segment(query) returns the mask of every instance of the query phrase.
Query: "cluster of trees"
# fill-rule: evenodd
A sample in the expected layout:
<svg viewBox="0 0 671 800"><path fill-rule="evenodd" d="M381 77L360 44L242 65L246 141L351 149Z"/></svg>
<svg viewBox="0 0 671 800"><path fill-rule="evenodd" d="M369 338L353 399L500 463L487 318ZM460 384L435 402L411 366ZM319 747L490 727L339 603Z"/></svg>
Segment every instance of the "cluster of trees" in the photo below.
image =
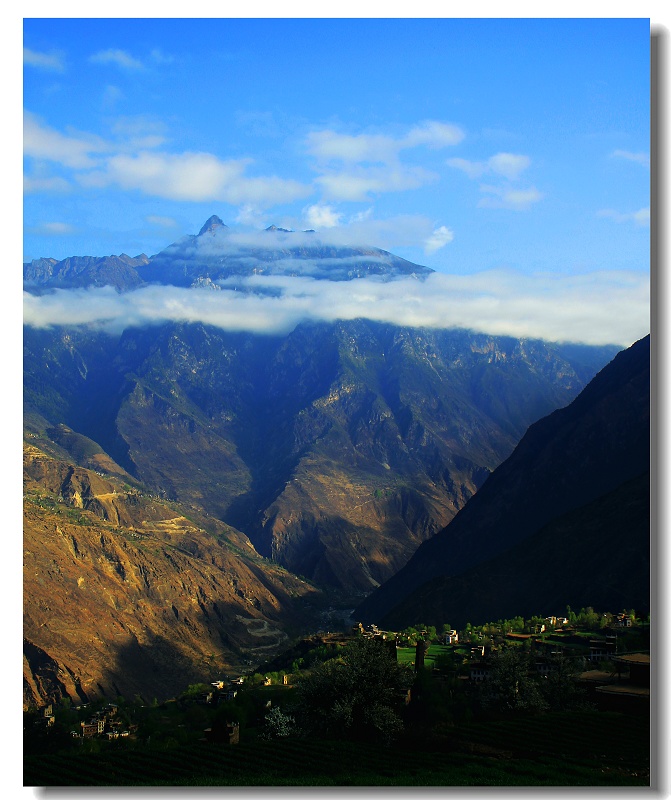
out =
<svg viewBox="0 0 671 800"><path fill-rule="evenodd" d="M369 741L389 741L401 732L403 725L400 711L412 682L412 674L409 669L398 664L384 643L372 638L357 637L343 649L341 656L322 663L300 680L297 692L296 715L299 725L306 734L326 737L361 739Z"/></svg>
<svg viewBox="0 0 671 800"><path fill-rule="evenodd" d="M594 630L611 626L614 623L615 617L612 613L608 612L601 614L595 611L592 607L582 608L576 613L568 605L566 611L566 616L570 624ZM630 617L634 622L638 620L635 609L625 610L621 612Z"/></svg>
<svg viewBox="0 0 671 800"><path fill-rule="evenodd" d="M261 734L262 738L278 738L297 735L330 739L344 739L388 743L401 733L404 727L402 712L407 694L413 680L413 672L398 663L383 642L372 638L358 637L336 651L329 647L329 659L313 662L313 668L302 672L298 678L295 692L287 705L274 707L266 714Z"/></svg>
<svg viewBox="0 0 671 800"><path fill-rule="evenodd" d="M550 670L542 675L535 670L535 657L523 648L510 647L501 651L493 662L489 677L479 688L478 701L482 709L500 714L523 711L564 711L582 708L587 704L585 692L576 684L574 679L577 669L575 663L561 656L556 656L549 659Z"/></svg>
<svg viewBox="0 0 671 800"><path fill-rule="evenodd" d="M289 706L272 709L266 716L263 737L270 738L299 735L314 737L371 741L388 743L410 730L414 738L431 735L442 726L469 719L478 714L507 715L511 713L576 710L586 706L585 693L573 681L578 667L575 661L556 656L551 658L550 669L544 674L537 673L535 656L524 648L513 645L502 649L492 661L488 679L479 684L465 686L456 679L456 664L452 656L440 659L440 666L447 671L447 680L436 681L428 671L417 673L392 659L384 643L374 639L359 637L343 648L339 656L319 664L300 677L296 692ZM412 701L408 706L405 701L412 686Z"/></svg>
<svg viewBox="0 0 671 800"><path fill-rule="evenodd" d="M459 633L462 641L483 645L492 636L510 633L530 634L539 633L544 626L546 632L553 631L555 626L545 617L534 615L526 619L522 615L507 619L501 619L478 625L467 623ZM600 613L590 606L576 612L567 605L565 615L569 625L589 630L603 629L613 625L617 616L610 612ZM401 640L412 646L417 640L438 641L453 628L446 622L439 631L435 626L418 624L406 628L398 633ZM637 620L635 608L621 612L630 617L633 621Z"/></svg>

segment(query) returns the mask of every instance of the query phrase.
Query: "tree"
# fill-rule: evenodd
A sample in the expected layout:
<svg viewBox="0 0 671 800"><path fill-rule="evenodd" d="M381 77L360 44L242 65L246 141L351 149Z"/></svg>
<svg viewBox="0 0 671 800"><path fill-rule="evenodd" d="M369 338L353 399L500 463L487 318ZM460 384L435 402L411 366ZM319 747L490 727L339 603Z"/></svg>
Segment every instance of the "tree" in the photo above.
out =
<svg viewBox="0 0 671 800"><path fill-rule="evenodd" d="M403 725L399 712L403 703L403 697L413 680L410 671L397 663L384 642L362 637L354 640L344 648L340 657L319 665L299 681L297 715L299 724L307 733L320 736L388 742L401 732Z"/></svg>
<svg viewBox="0 0 671 800"><path fill-rule="evenodd" d="M587 696L585 690L579 686L575 679L581 669L580 663L575 659L566 658L561 652L550 657L549 662L550 668L547 675L539 679L539 687L549 709L555 711L561 711L576 710L588 707Z"/></svg>
<svg viewBox="0 0 671 800"><path fill-rule="evenodd" d="M286 713L277 705L269 711L265 716L263 729L260 735L262 739L271 739L282 738L294 735L298 732L295 717Z"/></svg>
<svg viewBox="0 0 671 800"><path fill-rule="evenodd" d="M207 693L211 690L210 686L204 683L197 683L195 684L190 684L185 691L181 694L181 698L186 699L193 699L197 697L203 693Z"/></svg>
<svg viewBox="0 0 671 800"><path fill-rule="evenodd" d="M538 681L532 671L532 657L518 648L512 647L501 651L495 661L488 678L483 684L481 692L481 703L484 708L504 712L518 711L545 710L548 705L539 688Z"/></svg>
<svg viewBox="0 0 671 800"><path fill-rule="evenodd" d="M582 608L578 616L578 622L586 627L590 629L595 629L599 628L600 618L599 614L590 606L586 608Z"/></svg>

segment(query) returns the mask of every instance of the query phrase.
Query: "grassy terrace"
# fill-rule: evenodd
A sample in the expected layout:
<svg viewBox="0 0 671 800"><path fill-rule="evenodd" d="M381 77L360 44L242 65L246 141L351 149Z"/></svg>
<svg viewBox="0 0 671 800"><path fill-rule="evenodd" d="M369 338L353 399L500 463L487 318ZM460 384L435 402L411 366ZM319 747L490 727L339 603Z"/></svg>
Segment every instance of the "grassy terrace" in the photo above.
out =
<svg viewBox="0 0 671 800"><path fill-rule="evenodd" d="M435 664L436 659L442 656L447 656L452 654L455 650L454 646L448 645L442 645L432 644L426 653L424 663L426 668L432 668ZM414 664L416 652L415 647L402 647L397 649L397 659L400 664Z"/></svg>

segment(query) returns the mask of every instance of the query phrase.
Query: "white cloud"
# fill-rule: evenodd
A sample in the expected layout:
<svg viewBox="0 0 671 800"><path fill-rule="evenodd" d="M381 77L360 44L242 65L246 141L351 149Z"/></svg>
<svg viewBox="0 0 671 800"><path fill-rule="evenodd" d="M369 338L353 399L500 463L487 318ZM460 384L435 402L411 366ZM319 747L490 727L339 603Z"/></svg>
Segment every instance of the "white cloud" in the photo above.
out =
<svg viewBox="0 0 671 800"><path fill-rule="evenodd" d="M60 236L69 235L75 233L77 229L70 224L58 222L47 222L40 225L26 229L32 234L48 236Z"/></svg>
<svg viewBox="0 0 671 800"><path fill-rule="evenodd" d="M522 189L511 186L531 164L531 159L528 155L500 152L490 157L485 161L473 161L461 158L453 158L446 161L446 165L464 172L470 179L476 179L486 175L502 176L508 182L500 185L486 184L479 185L480 191L485 195L478 203L478 207L524 210L542 199L543 195L534 187Z"/></svg>
<svg viewBox="0 0 671 800"><path fill-rule="evenodd" d="M223 160L210 153L199 152L167 153L154 150L165 142L161 123L143 117L118 119L112 129L120 141L110 142L85 134L66 135L46 126L31 113L24 114L24 152L27 157L42 161L51 161L76 171L74 178L81 186L100 188L115 185L127 190L137 190L149 196L190 202L217 201L238 205L261 208L305 198L314 192L314 187L293 180L272 176L251 176L246 173L252 159ZM34 176L26 179L28 188L34 191L49 186L38 182Z"/></svg>
<svg viewBox="0 0 671 800"><path fill-rule="evenodd" d="M633 219L636 224L641 226L646 227L650 225L650 211L649 207L645 207L647 208L642 208L633 214Z"/></svg>
<svg viewBox="0 0 671 800"><path fill-rule="evenodd" d="M465 137L463 131L455 125L437 121L428 120L412 127L404 136L396 137L384 134L361 134L355 135L343 134L330 130L314 131L308 134L306 141L308 152L320 160L329 161L337 160L350 164L364 163L389 163L395 161L402 150L424 146L440 148L457 144Z"/></svg>
<svg viewBox="0 0 671 800"><path fill-rule="evenodd" d="M325 230L319 233L319 240L328 244L347 246L375 246L387 250L397 247L410 246L415 246L426 241L432 234L434 227L430 219L422 215L399 215L385 219L377 219L372 217L369 209L352 218L349 223Z"/></svg>
<svg viewBox="0 0 671 800"><path fill-rule="evenodd" d="M486 208L500 208L516 210L525 210L531 207L531 205L541 200L543 196L534 186L527 189L516 189L487 185L481 185L480 190L487 195L479 201L478 206Z"/></svg>
<svg viewBox="0 0 671 800"><path fill-rule="evenodd" d="M198 202L214 200L238 205L248 203L266 205L289 201L303 197L311 193L311 188L294 181L271 176L265 177L249 177L244 174L246 167L252 162L248 159L222 161L210 153L189 153L173 154L143 151L135 155L118 154L107 159L103 169L81 176L80 181L83 185L101 187L114 184L130 190L138 190L148 195L175 200Z"/></svg>
<svg viewBox="0 0 671 800"><path fill-rule="evenodd" d="M267 223L265 214L256 206L247 202L239 208L235 218L235 222L242 225L256 227L264 227Z"/></svg>
<svg viewBox="0 0 671 800"><path fill-rule="evenodd" d="M454 232L445 226L441 226L432 232L430 237L426 240L424 248L426 254L432 254L447 244L454 240Z"/></svg>
<svg viewBox="0 0 671 800"><path fill-rule="evenodd" d="M312 233L305 231L305 219L301 217L272 220L283 228L294 229L289 233L256 228L246 230L233 227L219 228L206 237L200 237L193 241L177 241L174 246L174 254L181 258L236 256L249 255L244 250L275 249L327 246L359 247L368 250L373 256L375 247L388 250L398 247L423 245L434 234L435 224L427 217L420 215L400 215L384 219L371 218L370 209L345 223ZM254 211L250 206L249 213Z"/></svg>
<svg viewBox="0 0 671 800"><path fill-rule="evenodd" d="M395 164L376 167L365 167L355 166L347 171L327 173L316 177L315 182L321 189L326 199L342 201L366 201L370 199L371 194L404 191L417 188L439 179L438 175L423 168Z"/></svg>
<svg viewBox="0 0 671 800"><path fill-rule="evenodd" d="M451 167L458 169L464 172L469 178L473 179L478 178L484 174L487 170L487 164L484 162L476 162L461 158L451 158L446 161L446 164Z"/></svg>
<svg viewBox="0 0 671 800"><path fill-rule="evenodd" d="M137 116L120 116L114 122L111 129L116 138L115 146L119 151L130 152L140 150L157 148L165 143L165 127L162 122L148 116L141 115Z"/></svg>
<svg viewBox="0 0 671 800"><path fill-rule="evenodd" d="M47 53L36 51L23 47L23 59L24 65L26 65L57 72L63 72L65 68L64 57L62 53L54 51Z"/></svg>
<svg viewBox="0 0 671 800"><path fill-rule="evenodd" d="M644 152L633 152L622 150L616 150L611 153L611 157L620 158L637 163L646 168L650 167L650 158L648 153Z"/></svg>
<svg viewBox="0 0 671 800"><path fill-rule="evenodd" d="M126 52L120 49L111 48L103 51L100 51L90 56L89 60L91 63L106 64L114 64L125 70L139 70L144 68L143 63Z"/></svg>
<svg viewBox="0 0 671 800"><path fill-rule="evenodd" d="M461 158L453 158L446 161L448 166L461 170L471 179L478 178L487 173L494 173L502 176L510 180L517 180L523 171L527 169L531 163L530 157L525 155L502 152L496 154L485 161L472 161Z"/></svg>
<svg viewBox="0 0 671 800"><path fill-rule="evenodd" d="M64 178L57 176L29 176L25 175L23 179L23 191L25 195L36 193L47 192L62 193L70 191L72 188L70 183Z"/></svg>
<svg viewBox="0 0 671 800"><path fill-rule="evenodd" d="M601 217L614 219L617 223L633 222L637 225L643 227L648 227L650 224L650 211L649 207L644 207L635 212L627 213L622 213L612 209L604 209L597 212L597 216Z"/></svg>
<svg viewBox="0 0 671 800"><path fill-rule="evenodd" d="M186 153L178 155L147 152L141 152L136 155L117 154L107 160L105 169L82 177L81 182L85 185L102 187L111 184L117 184L125 189L135 189L149 195L178 200L201 201L218 199L221 187L241 177L245 167L245 162L221 162L215 156L205 153Z"/></svg>
<svg viewBox="0 0 671 800"><path fill-rule="evenodd" d="M348 163L371 162L386 162L395 158L400 148L397 141L388 136L363 134L354 136L341 134L328 130L310 132L306 140L308 152L317 157L326 161L339 160Z"/></svg>
<svg viewBox="0 0 671 800"><path fill-rule="evenodd" d="M174 57L170 55L167 55L158 48L153 48L150 54L151 59L157 64L166 64L174 62Z"/></svg>
<svg viewBox="0 0 671 800"><path fill-rule="evenodd" d="M455 125L436 121L429 120L421 123L415 126L409 131L407 135L400 140L401 147L404 149L424 145L433 148L439 148L456 145L464 139L465 135L462 129Z"/></svg>
<svg viewBox="0 0 671 800"><path fill-rule="evenodd" d="M499 153L489 158L487 164L492 171L505 177L510 180L516 180L522 172L530 166L531 160L528 156L509 153Z"/></svg>
<svg viewBox="0 0 671 800"><path fill-rule="evenodd" d="M362 222L371 218L374 210L372 205L366 209L359 212L351 216L349 222L354 223Z"/></svg>
<svg viewBox="0 0 671 800"><path fill-rule="evenodd" d="M109 287L77 290L58 290L38 297L24 292L24 323L39 328L54 325L96 325L111 330L171 321L201 322L229 330L286 333L305 320L331 321L364 318L405 326L427 328L469 328L492 334L596 344L614 343L626 346L649 332L649 275L639 272L600 272L580 276L528 275L511 271L490 271L471 275L431 274L426 280L404 279L386 282L370 279L337 282L300 277L254 277L244 281L250 292L230 291L212 292L174 287L152 286L121 294Z"/></svg>
<svg viewBox="0 0 671 800"><path fill-rule="evenodd" d="M177 224L175 219L169 217L154 215L150 215L145 218L146 222L152 225L163 228L171 228L176 227Z"/></svg>
<svg viewBox="0 0 671 800"><path fill-rule="evenodd" d="M23 136L24 154L32 158L55 162L74 169L85 169L94 166L96 162L92 159L91 155L107 150L107 145L100 138L85 134L66 136L42 124L37 117L29 112L24 112Z"/></svg>
<svg viewBox="0 0 671 800"><path fill-rule="evenodd" d="M335 227L339 225L343 217L342 213L336 212L330 205L315 204L304 209L306 223L309 228L322 229Z"/></svg>

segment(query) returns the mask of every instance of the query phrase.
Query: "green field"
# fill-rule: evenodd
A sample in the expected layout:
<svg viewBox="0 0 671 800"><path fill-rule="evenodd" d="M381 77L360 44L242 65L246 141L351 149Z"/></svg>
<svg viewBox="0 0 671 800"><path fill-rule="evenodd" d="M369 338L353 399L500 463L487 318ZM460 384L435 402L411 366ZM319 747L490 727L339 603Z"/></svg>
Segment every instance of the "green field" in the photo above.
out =
<svg viewBox="0 0 671 800"><path fill-rule="evenodd" d="M426 654L424 663L426 668L433 668L437 657L447 655L451 655L456 648L452 645L445 645L431 644ZM400 664L414 664L416 651L415 647L401 647L397 649L397 659Z"/></svg>

